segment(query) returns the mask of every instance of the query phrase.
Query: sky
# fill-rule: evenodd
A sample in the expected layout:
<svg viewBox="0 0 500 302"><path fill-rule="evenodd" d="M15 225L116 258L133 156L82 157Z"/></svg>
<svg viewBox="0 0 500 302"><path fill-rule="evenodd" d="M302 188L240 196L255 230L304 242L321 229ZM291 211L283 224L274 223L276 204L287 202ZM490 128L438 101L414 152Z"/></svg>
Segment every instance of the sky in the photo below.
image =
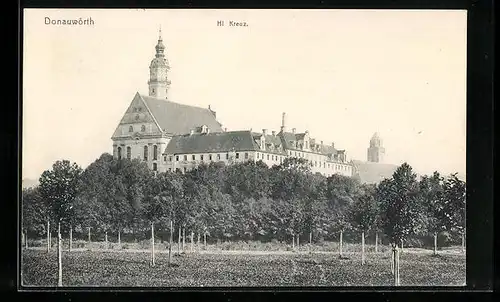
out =
<svg viewBox="0 0 500 302"><path fill-rule="evenodd" d="M409 163L417 173L426 174L436 171L445 174L456 172L466 174L466 11L345 10L152 10L26 9L24 13L23 86L22 178L36 179L57 160L67 159L85 168L103 153L112 151L111 137L136 92L148 95L149 63L154 57L160 26L168 60L171 67L168 76L171 82L168 98L175 102L212 109L217 112L217 119L229 130L280 131L282 113L286 112L287 129L296 128L298 133L307 130L313 138L346 150L348 159L366 160L369 141L374 132L379 132L386 150L385 162L394 164ZM60 25L44 24L49 20L92 18L93 25ZM229 21L246 22L247 26L231 27ZM225 21L225 26L216 26L219 20Z"/></svg>

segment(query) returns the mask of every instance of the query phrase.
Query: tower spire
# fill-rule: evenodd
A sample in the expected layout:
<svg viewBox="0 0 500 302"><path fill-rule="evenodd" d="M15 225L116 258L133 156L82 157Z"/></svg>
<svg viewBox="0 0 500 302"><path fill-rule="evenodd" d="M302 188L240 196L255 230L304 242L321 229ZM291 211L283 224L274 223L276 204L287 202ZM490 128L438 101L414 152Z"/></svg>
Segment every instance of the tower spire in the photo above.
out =
<svg viewBox="0 0 500 302"><path fill-rule="evenodd" d="M165 57L165 47L163 43L161 29L161 24L159 27L159 32L158 41L155 47L156 52L155 57L151 62L149 69L150 69L150 78L148 82L149 88L149 95L154 97L161 98L165 98L170 84L170 82L167 77L167 73L170 67L168 61Z"/></svg>

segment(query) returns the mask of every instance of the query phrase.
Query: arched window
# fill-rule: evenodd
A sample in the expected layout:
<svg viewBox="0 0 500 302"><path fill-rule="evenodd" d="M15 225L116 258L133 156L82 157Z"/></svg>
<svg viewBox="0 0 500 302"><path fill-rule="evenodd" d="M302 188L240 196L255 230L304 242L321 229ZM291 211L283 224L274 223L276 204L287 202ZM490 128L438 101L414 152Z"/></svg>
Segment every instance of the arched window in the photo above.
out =
<svg viewBox="0 0 500 302"><path fill-rule="evenodd" d="M117 153L118 159L121 159L121 147L118 147L117 149Z"/></svg>
<svg viewBox="0 0 500 302"><path fill-rule="evenodd" d="M145 132L146 130L146 129L145 125L142 125L141 128L141 132Z"/></svg>
<svg viewBox="0 0 500 302"><path fill-rule="evenodd" d="M127 148L127 159L129 159L130 161L131 157L131 148L129 145Z"/></svg>
<svg viewBox="0 0 500 302"><path fill-rule="evenodd" d="M148 146L144 146L144 160L147 161L148 159Z"/></svg>
<svg viewBox="0 0 500 302"><path fill-rule="evenodd" d="M153 150L153 160L157 160L157 155L158 149L157 145L154 145Z"/></svg>
<svg viewBox="0 0 500 302"><path fill-rule="evenodd" d="M129 126L129 132L133 132L133 126Z"/></svg>
<svg viewBox="0 0 500 302"><path fill-rule="evenodd" d="M153 171L157 171L157 164L155 163L153 163Z"/></svg>

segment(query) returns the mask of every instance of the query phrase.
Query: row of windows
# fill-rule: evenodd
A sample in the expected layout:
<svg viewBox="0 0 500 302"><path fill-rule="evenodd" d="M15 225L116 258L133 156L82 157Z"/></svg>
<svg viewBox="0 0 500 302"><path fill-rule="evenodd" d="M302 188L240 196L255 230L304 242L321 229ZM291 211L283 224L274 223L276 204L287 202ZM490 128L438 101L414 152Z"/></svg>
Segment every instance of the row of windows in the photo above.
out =
<svg viewBox="0 0 500 302"><path fill-rule="evenodd" d="M311 155L308 153L294 151L290 151L289 149L288 154L291 156L305 158L309 159L311 156L311 159L319 159L325 156L315 155Z"/></svg>
<svg viewBox="0 0 500 302"><path fill-rule="evenodd" d="M313 163L311 160L310 165L312 167L317 167L322 168L320 167L331 169L329 168L333 168L337 170L342 170L347 171L349 166L332 164L324 162L323 163L315 161Z"/></svg>
<svg viewBox="0 0 500 302"><path fill-rule="evenodd" d="M203 161L205 158L204 154L202 154L198 156L199 160ZM188 161L188 155L182 155L183 161ZM213 154L208 154L208 160L211 161L213 160ZM182 156L179 155L175 156L175 161L180 161L181 157ZM248 159L249 158L249 154L245 152L244 155L244 159ZM216 158L217 160L221 160L221 154L216 154ZM197 160L197 156L195 155L191 155L191 160ZM240 159L240 153L236 153L235 156L236 159ZM225 153L225 159L228 160L229 158L229 153ZM167 161L173 161L173 156L169 156ZM164 156L164 160L166 163L167 159L167 156Z"/></svg>
<svg viewBox="0 0 500 302"><path fill-rule="evenodd" d="M146 130L146 129L145 125L141 125L141 132L145 132ZM130 125L129 128L129 132L133 132L134 130L132 125Z"/></svg>
<svg viewBox="0 0 500 302"><path fill-rule="evenodd" d="M188 168L187 167L183 167L182 170L180 168L176 168L175 171L178 172L182 172L180 171L187 172ZM155 163L153 165L153 170L156 171L157 171L157 167ZM328 177L334 174L328 173L325 175L328 176ZM168 171L171 172L172 172L172 168L168 168Z"/></svg>
<svg viewBox="0 0 500 302"><path fill-rule="evenodd" d="M270 154L266 154L266 158L264 155L264 154L257 153L256 156L257 159L261 159L263 160L265 159L273 161L278 161L283 162L284 157L283 157L276 155Z"/></svg>
<svg viewBox="0 0 500 302"><path fill-rule="evenodd" d="M284 159L284 157L271 154L266 154L266 157L265 155L260 153L256 153L256 158L264 160L265 159L274 161L278 161L282 162ZM195 161L196 160L198 159L202 161L205 160L205 156L202 154L200 155L191 155L191 160ZM189 158L188 155L179 155L175 156L175 161L180 161L182 157L183 162L184 161L188 161ZM243 155L245 160L249 159L249 153L245 152ZM240 159L241 157L240 153L236 152L238 153L235 153L235 157L236 159ZM208 160L211 161L213 160L213 154L208 154ZM215 154L217 160L221 160L221 154ZM229 161L229 153L225 153L225 159ZM173 161L173 156L169 156L168 159L169 162ZM164 161L166 162L167 160L167 156L164 156Z"/></svg>
<svg viewBox="0 0 500 302"><path fill-rule="evenodd" d="M158 154L158 147L159 146L155 145L153 147L153 160L157 160ZM149 150L148 146L144 146L144 153L143 157L146 162L148 159ZM126 153L127 159L131 159L131 148L129 145L126 149ZM122 159L122 148L120 147L117 148L117 153L118 159Z"/></svg>

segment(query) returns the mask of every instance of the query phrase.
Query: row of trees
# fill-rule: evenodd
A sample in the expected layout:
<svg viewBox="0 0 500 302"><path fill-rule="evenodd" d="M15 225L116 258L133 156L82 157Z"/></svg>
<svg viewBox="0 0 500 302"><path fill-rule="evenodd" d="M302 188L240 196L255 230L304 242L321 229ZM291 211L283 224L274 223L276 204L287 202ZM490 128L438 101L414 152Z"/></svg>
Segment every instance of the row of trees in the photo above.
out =
<svg viewBox="0 0 500 302"><path fill-rule="evenodd" d="M405 164L398 168L391 179L386 179L376 186L362 184L352 178L336 175L327 178L318 174L312 174L306 162L301 159L286 159L282 165L269 168L262 162L249 162L226 166L220 163L205 164L185 174L168 172L155 174L142 162L134 160L117 160L108 154L104 154L84 171L76 165L65 161L56 162L52 169L42 173L39 187L23 190L23 228L31 234L40 235L47 233L47 226L54 230L59 221L66 231L76 227L81 233L90 228L95 232L120 234L124 232L144 236L154 223L158 231L169 231L171 220L175 229L180 229L221 239L275 239L282 241L298 236L332 239L342 232L351 231L382 233L389 237L391 242L399 242L411 235L432 234L436 239L439 232L446 231L464 233L465 221L465 183L453 175L445 178L437 173L417 179L410 166Z"/></svg>
<svg viewBox="0 0 500 302"><path fill-rule="evenodd" d="M38 188L23 190L22 214L23 230L35 234L48 234L57 226L59 242L58 250L61 255L61 226L70 232L70 248L73 228L81 230L92 229L105 233L106 241L108 232L122 233L143 234L150 231L153 249L151 262L154 266L154 230L169 230L171 243L174 229L185 235L186 229L191 232L210 236L214 238L237 239L270 239L299 241L300 235L318 238L331 238L348 230L361 232L364 263L364 239L367 232L383 233L388 238L393 247L395 278L398 279L398 246L411 235L433 234L436 244L437 232L446 231L465 233L465 183L454 175L444 178L436 172L431 176L424 176L419 180L408 164L401 165L390 179L386 179L377 185L362 184L353 178L336 175L327 178L319 174L312 174L306 160L293 158L287 159L280 165L269 168L262 162L249 162L225 166L222 162L203 165L187 173L154 173L143 163L137 160L115 159L109 154L104 154L84 170L68 161L59 161L41 175ZM59 256L59 267L61 271L61 261Z"/></svg>

